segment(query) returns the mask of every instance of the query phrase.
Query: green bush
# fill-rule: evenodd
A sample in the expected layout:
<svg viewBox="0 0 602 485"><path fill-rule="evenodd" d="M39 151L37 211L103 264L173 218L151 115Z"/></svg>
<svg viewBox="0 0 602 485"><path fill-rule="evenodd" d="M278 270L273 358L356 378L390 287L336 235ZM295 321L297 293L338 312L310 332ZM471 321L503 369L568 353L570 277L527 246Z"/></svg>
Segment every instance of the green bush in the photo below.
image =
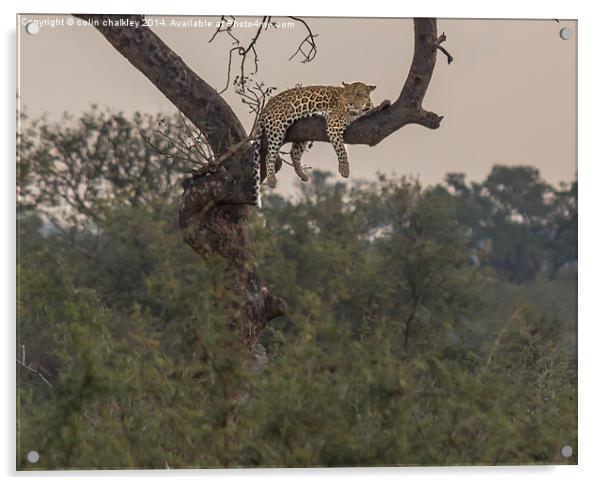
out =
<svg viewBox="0 0 602 485"><path fill-rule="evenodd" d="M95 110L65 129L31 121L20 139L18 289L18 376L17 465L19 469L259 467L576 463L577 457L562 458L559 450L566 443L577 449L575 315L575 276L570 273L543 274L518 284L483 252L475 253L471 198L462 196L461 184L423 188L413 180L381 177L375 182L349 187L318 171L300 190L297 202L270 195L263 210L254 212L250 228L261 274L275 293L287 300L290 313L271 322L260 338L269 360L261 370L246 360L246 350L229 326L231 305L224 283L224 261L198 258L184 243L177 228L178 192L175 173L185 167L165 168L165 163L138 135L156 121L138 115L132 120ZM74 174L87 170L88 196L78 202L75 191L59 189L66 160L75 160ZM507 220L488 219L489 237L505 231ZM115 167L116 157L127 157L132 177ZM34 448L41 454L39 463L28 464L25 454ZM569 237L562 236L562 252L573 250ZM545 253L558 264L560 251ZM555 211L554 224L561 225L560 211ZM94 145L114 148L87 152ZM94 156L93 171L85 161ZM539 206L537 218L548 213ZM136 163L144 163L145 177Z"/></svg>

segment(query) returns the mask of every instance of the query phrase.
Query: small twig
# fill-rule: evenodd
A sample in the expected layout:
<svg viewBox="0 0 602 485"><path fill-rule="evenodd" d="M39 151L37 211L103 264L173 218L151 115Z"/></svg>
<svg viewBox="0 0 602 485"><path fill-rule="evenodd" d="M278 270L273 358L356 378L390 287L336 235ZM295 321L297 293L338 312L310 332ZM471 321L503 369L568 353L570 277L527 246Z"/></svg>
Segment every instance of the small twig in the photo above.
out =
<svg viewBox="0 0 602 485"><path fill-rule="evenodd" d="M246 47L241 46L239 40L232 34L231 30L236 21L236 17L230 17L232 20L226 29L222 29L222 25L221 21L218 28L209 41L212 42L215 38L217 34L224 32L228 34L234 41L235 46L230 49L228 55L228 61L226 85L218 94L222 94L230 87L231 81L232 64L233 56L236 52L241 57L240 66L240 75L238 76L241 80L241 86L244 92L246 79L245 68L248 56L252 53L254 68L254 74L258 73L259 65L259 58L256 48L256 44L262 32L274 25L271 20L271 16L264 16L254 36ZM224 20L223 15L221 20Z"/></svg>
<svg viewBox="0 0 602 485"><path fill-rule="evenodd" d="M167 157L165 158L170 158L186 162L191 162L190 158L187 157L185 158L163 150L158 147L157 145L153 144L149 137L144 135L141 133L143 139L157 154Z"/></svg>
<svg viewBox="0 0 602 485"><path fill-rule="evenodd" d="M220 20L218 21L219 25L218 27L208 42L211 43L219 33L225 32L228 35L233 39L233 43L237 45L241 42L232 34L232 28L236 19L232 16L228 17L232 20L226 20L226 16L221 16ZM222 29L224 22L228 26L224 29Z"/></svg>
<svg viewBox="0 0 602 485"><path fill-rule="evenodd" d="M218 27L211 37L209 42L214 41L218 34L225 33L231 37L233 41L233 46L228 53L228 61L226 79L226 86L217 94L222 94L230 87L232 80L232 66L234 54L238 54L240 58L240 74L235 77L235 85L237 81L241 90L245 93L248 77L246 71L246 64L249 57L253 58L253 74L257 74L259 70L259 57L256 46L261 33L276 25L271 16L264 16L254 36L246 46L241 45L240 40L231 32L236 22L236 17L231 16L227 19L223 15L220 19ZM314 34L310 27L303 19L296 17L288 17L303 24L307 33L305 37L301 42L294 53L290 56L289 61L300 54L303 58L300 62L305 63L311 62L317 56L317 50L316 39L319 34Z"/></svg>
<svg viewBox="0 0 602 485"><path fill-rule="evenodd" d="M204 147L200 145L196 137L199 136L198 133L194 133L192 129L189 126L185 119L185 118L180 110L178 110L179 117L182 123L186 129L189 135L193 142L195 147L202 159L208 160L210 157L207 152L207 151Z"/></svg>
<svg viewBox="0 0 602 485"><path fill-rule="evenodd" d="M234 82L236 88L235 92L241 96L243 104L246 104L250 108L249 112L255 114L255 116L251 131L253 133L258 119L268 99L277 88L275 87L268 87L266 88L263 82L260 83L256 82L247 89L243 87L241 80L237 78ZM246 85L250 83L251 79L250 78L245 81Z"/></svg>
<svg viewBox="0 0 602 485"><path fill-rule="evenodd" d="M159 130L155 130L155 133L159 135L169 141L176 150L183 155L184 159L194 163L199 163L189 157L191 156L182 148L184 148L188 151L188 147L182 145L179 141L175 139L171 136L166 133Z"/></svg>
<svg viewBox="0 0 602 485"><path fill-rule="evenodd" d="M441 44L447 40L445 33L443 32L438 38L436 42L436 47L447 57L447 61L448 65L453 61L453 57L452 56Z"/></svg>
<svg viewBox="0 0 602 485"><path fill-rule="evenodd" d="M93 425L93 427L97 427L97 423L88 415L87 415L85 411L81 411L81 415Z"/></svg>
<svg viewBox="0 0 602 485"><path fill-rule="evenodd" d="M315 40L318 34L314 34L309 26L303 19L296 17L290 17L290 18L296 21L300 22L305 26L307 33L306 37L302 41L299 45L296 51L290 56L289 61L291 60L300 53L303 57L302 63L306 63L310 62L314 59L317 54L317 46ZM302 47L309 46L309 52L305 52Z"/></svg>
<svg viewBox="0 0 602 485"><path fill-rule="evenodd" d="M16 359L17 364L18 364L31 373L38 376L45 384L51 388L53 388L53 386L40 371L39 369L35 369L19 359Z"/></svg>
<svg viewBox="0 0 602 485"><path fill-rule="evenodd" d="M141 135L145 142L157 153L170 159L184 161L202 168L190 171L194 173L204 172L211 169L216 163L214 156L207 142L202 133L198 132L189 124L181 111L178 111L180 122L183 128L175 135L171 135L166 128L165 130L159 129L153 130L154 133L167 141L169 149L167 150L161 148L156 144L152 142L150 138L141 132ZM174 148L175 152L169 151Z"/></svg>

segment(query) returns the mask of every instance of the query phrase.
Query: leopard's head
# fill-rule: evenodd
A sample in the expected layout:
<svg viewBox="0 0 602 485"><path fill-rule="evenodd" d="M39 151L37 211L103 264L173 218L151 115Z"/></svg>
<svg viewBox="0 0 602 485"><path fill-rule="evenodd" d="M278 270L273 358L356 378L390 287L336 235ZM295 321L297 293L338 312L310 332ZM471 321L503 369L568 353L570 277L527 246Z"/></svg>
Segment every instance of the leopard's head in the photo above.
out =
<svg viewBox="0 0 602 485"><path fill-rule="evenodd" d="M343 82L344 96L349 106L349 109L352 115L357 116L373 108L373 103L370 97L370 93L377 87L373 85L368 85L362 82L347 83Z"/></svg>

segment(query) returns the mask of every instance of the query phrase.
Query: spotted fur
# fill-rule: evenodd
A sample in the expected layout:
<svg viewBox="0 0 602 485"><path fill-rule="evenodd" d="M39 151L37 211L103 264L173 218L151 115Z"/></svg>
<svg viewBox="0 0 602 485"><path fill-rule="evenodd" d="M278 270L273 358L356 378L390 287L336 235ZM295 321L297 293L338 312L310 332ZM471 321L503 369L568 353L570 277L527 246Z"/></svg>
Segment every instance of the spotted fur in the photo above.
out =
<svg viewBox="0 0 602 485"><path fill-rule="evenodd" d="M342 83L342 87L330 86L309 86L292 88L277 95L267 103L257 121L254 133L254 203L261 208L260 180L260 153L261 139L265 134L267 141L266 170L267 182L270 187L276 187L275 162L284 141L287 130L297 120L313 116L321 116L325 118L327 126L327 135L337 154L340 175L346 178L349 176L349 165L347 152L343 140L344 132L351 122L373 107L370 94L376 87L359 82L349 83ZM307 181L308 177L301 163L301 158L307 146L308 142L293 142L291 152L291 157L295 171L303 181Z"/></svg>

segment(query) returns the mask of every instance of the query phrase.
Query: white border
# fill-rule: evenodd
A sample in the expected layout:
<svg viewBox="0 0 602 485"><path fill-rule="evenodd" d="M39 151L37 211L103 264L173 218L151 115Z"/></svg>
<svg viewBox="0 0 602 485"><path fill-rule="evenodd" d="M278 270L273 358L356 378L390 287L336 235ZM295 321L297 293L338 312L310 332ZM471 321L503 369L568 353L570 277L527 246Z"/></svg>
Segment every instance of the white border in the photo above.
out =
<svg viewBox="0 0 602 485"><path fill-rule="evenodd" d="M600 380L598 374L602 322L597 308L601 270L600 263L600 184L602 180L602 155L598 141L600 126L598 118L602 112L599 88L602 84L600 73L599 33L602 28L602 17L596 2L576 1L545 1L507 0L495 2L473 2L469 0L398 2L375 0L364 2L346 1L336 5L314 0L287 3L282 1L235 1L203 4L184 0L147 0L140 2L121 0L52 0L1 1L4 50L2 92L7 103L2 118L2 146L7 148L2 166L2 221L6 236L2 240L4 245L2 307L5 311L5 354L2 361L5 366L6 386L1 406L5 422L1 453L4 474L12 481L15 477L14 413L15 271L14 260L15 242L14 210L15 50L15 13L63 13L68 12L186 14L220 15L229 13L255 15L266 13L277 15L330 16L387 16L406 17L419 16L487 18L554 18L579 20L579 212L581 221L579 235L579 441L579 467L481 467L381 469L254 470L167 472L58 472L39 474L51 483L86 479L94 482L136 480L159 483L174 477L187 481L212 480L241 480L252 483L300 482L309 480L322 482L342 477L350 484L376 480L388 482L410 480L412 484L443 480L448 484L493 483L514 484L539 482L567 484L568 480L588 480L600 475L597 465L600 446ZM27 483L36 475L20 473L21 483Z"/></svg>

